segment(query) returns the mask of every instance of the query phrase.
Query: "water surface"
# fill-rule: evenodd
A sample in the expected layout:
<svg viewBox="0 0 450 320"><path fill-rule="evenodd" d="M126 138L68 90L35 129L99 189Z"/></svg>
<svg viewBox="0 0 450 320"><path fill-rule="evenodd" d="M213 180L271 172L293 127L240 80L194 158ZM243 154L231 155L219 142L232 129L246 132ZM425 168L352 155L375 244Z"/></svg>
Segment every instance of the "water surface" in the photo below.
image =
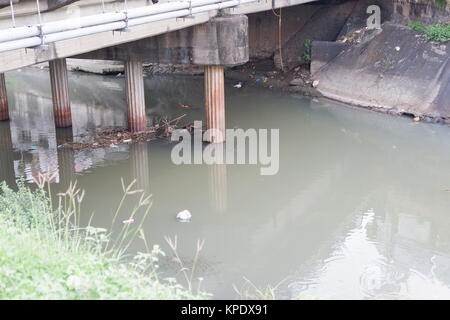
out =
<svg viewBox="0 0 450 320"><path fill-rule="evenodd" d="M153 208L143 227L150 244L159 244L170 253L163 236L177 236L180 254L188 265L194 256L197 239L205 239L196 275L204 278L204 288L218 298L238 298L232 286L242 288L246 278L259 288L278 285L278 298L390 299L407 298L450 298L450 193L444 190L450 189L450 132L447 126L415 123L407 119L351 108L325 100L314 100L258 88L235 89L227 82L227 128L280 128L280 170L276 176L260 176L259 165L173 165L170 159L172 144L163 140L103 149L75 151L58 148L62 140L101 128L126 125L123 78L70 73L70 83L73 112L73 128L54 130L48 74L45 70L24 70L6 75L12 120L0 123L0 179L13 184L16 176L25 175L30 184L39 172L59 172L52 187L57 192L65 190L69 182L76 179L87 194L84 204L85 220L94 212L93 225L109 228L113 213L122 194L120 178L128 182L137 177L139 186L153 195ZM185 121L202 120L202 77L160 77L145 79L148 118L151 123L161 117L173 118L187 113ZM175 219L176 213L187 208L194 215L190 223L181 223ZM178 268L168 259L161 262L161 269L170 274ZM126 219L134 203L129 200L120 219ZM143 250L143 243L137 240L131 251ZM180 103L192 106L189 110L179 108Z"/></svg>

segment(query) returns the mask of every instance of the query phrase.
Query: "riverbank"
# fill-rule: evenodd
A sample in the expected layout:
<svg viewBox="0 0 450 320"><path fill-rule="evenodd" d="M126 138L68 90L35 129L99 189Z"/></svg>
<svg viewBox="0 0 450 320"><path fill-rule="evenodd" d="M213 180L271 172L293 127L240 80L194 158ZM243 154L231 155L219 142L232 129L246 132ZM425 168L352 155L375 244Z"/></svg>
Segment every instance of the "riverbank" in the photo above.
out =
<svg viewBox="0 0 450 320"><path fill-rule="evenodd" d="M364 28L358 28L343 34L335 41L312 41L307 55L311 63L297 63L297 67L280 69L274 57L258 59L254 58L245 64L226 69L225 74L226 78L246 86L267 88L314 98L323 97L350 105L392 115L409 117L416 122L422 121L432 123L450 124L450 107L447 97L450 93L448 82L450 76L448 54L448 39L449 27L439 23L425 26L417 22L405 25L390 23L384 24L381 30L368 30ZM116 62L95 61L73 60L68 63L70 70L104 74L120 74L124 72ZM147 64L144 69L147 76L158 75L201 75L203 71L202 66Z"/></svg>
<svg viewBox="0 0 450 320"><path fill-rule="evenodd" d="M47 186L48 177L41 176L37 182L41 187L33 191L19 181L17 192L2 183L0 195L0 299L191 299L206 298L206 295L190 292L174 282L160 279L157 272L158 257L162 254L157 246L145 253L139 253L129 262L124 260L123 252L129 240L124 237L119 237L115 245L112 244L106 229L89 226L81 229L77 223L80 217L80 205L85 193L73 186L64 194L59 195L61 202L57 209L53 210L51 201L44 190ZM123 223L122 232L136 234L140 229L141 224L137 222L138 228L134 231L130 224L145 217L136 215ZM148 213L149 205L148 200L142 200L141 208Z"/></svg>
<svg viewBox="0 0 450 320"><path fill-rule="evenodd" d="M269 89L298 94L308 97L315 98L325 98L340 102L344 102L338 97L325 97L316 86L320 84L320 81L315 79L310 73L308 64L303 64L289 71L284 72L277 69L271 60L262 60L258 61L252 61L244 65L226 71L226 77L235 81L244 83L243 85L255 87L264 87ZM386 114L398 116L404 116L410 118L415 122L439 123L449 125L450 119L446 119L439 116L435 117L431 115L417 115L413 113L408 113L401 109L391 108L384 108L375 106L360 104L350 101L345 101L351 108L361 108Z"/></svg>
<svg viewBox="0 0 450 320"><path fill-rule="evenodd" d="M242 86L257 87L263 87L271 90L275 90L304 96L314 98L323 98L325 97L317 87L320 82L311 75L309 64L302 64L292 70L286 71L281 71L277 69L272 59L263 59L259 60L253 60L243 65L226 69L225 74L226 79L234 81L237 83L242 82ZM328 96L326 98L340 102L344 102L351 107L362 108L381 113L398 116L403 116L411 118L415 122L424 122L433 123L450 124L450 119L443 118L439 116L421 114L417 114L396 108L388 108L363 104L359 104L354 101L344 101L337 96L332 97ZM79 63L77 59L73 59L68 65L71 71L96 74L111 75L122 75L123 71L123 66L114 62L104 62L92 61L88 64L84 63ZM186 66L180 65L174 66L164 65L148 64L144 67L146 76L159 75L203 75L202 67L197 66ZM114 144L114 137L110 137L104 141L101 136L105 135L100 131L99 141L90 141L86 143L66 145L74 149L87 147L92 148L105 146L105 143ZM144 137L140 135L139 139L143 141L149 141L155 139L153 128L149 128L151 134ZM110 133L105 132L106 136Z"/></svg>

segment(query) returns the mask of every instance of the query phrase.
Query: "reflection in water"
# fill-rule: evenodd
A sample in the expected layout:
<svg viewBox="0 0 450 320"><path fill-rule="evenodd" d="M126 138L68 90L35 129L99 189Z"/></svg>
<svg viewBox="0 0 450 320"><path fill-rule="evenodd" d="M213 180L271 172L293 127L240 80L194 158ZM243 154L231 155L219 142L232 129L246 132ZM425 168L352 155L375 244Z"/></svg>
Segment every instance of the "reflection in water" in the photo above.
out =
<svg viewBox="0 0 450 320"><path fill-rule="evenodd" d="M224 213L227 209L227 168L225 164L214 164L209 166L208 170L209 178L209 193L211 205L214 210L219 213Z"/></svg>
<svg viewBox="0 0 450 320"><path fill-rule="evenodd" d="M11 122L0 122L0 178L12 184L15 176L26 175L29 182L39 172L59 171L54 187L55 192L64 191L70 180L76 179L87 195L83 204L87 220L94 211L93 225L108 227L121 195L120 177L127 183L137 178L140 187L153 195L153 205L149 219L143 225L150 243L164 244L164 236L179 236L179 255L191 260L197 239L205 239L205 245L198 266L200 275L205 278L205 289L212 292L219 298L236 298L232 284L240 288L244 276L260 287L277 284L284 279L279 292L281 298L311 297L328 298L450 298L450 215L450 194L442 190L450 189L450 138L447 126L414 124L409 120L343 107L325 100L316 101L246 87L237 91L227 85L227 126L243 128L280 128L280 170L276 176L261 176L257 165L196 165L176 166L170 161L171 143L160 141L100 149L73 151L58 147L64 139L101 128L125 125L123 78L70 74L74 127L68 130L54 130L48 73L30 70L7 75ZM202 78L146 78L147 115L150 121L162 116L173 118L186 113L186 121L202 120ZM178 223L175 214L187 208L193 215L191 223ZM134 203L125 203L124 219ZM137 241L131 250L143 250L143 244ZM188 104L194 108L186 110L179 108L178 104ZM166 271L174 269L167 261Z"/></svg>
<svg viewBox="0 0 450 320"><path fill-rule="evenodd" d="M131 157L133 174L133 178L137 180L137 189L145 190L149 194L151 189L150 186L149 153L149 145L146 143L137 143L131 146Z"/></svg>
<svg viewBox="0 0 450 320"><path fill-rule="evenodd" d="M422 251L419 241L411 244L416 251L413 256L398 240L405 241L399 233L400 228L410 227L402 224L401 219L396 221L385 220L382 225L375 227L375 214L373 210L369 210L361 215L360 225L351 230L341 244L337 245L330 259L322 261L322 265L316 267L318 272L306 283L302 284L307 287L306 293L318 297L328 297L339 296L345 298L358 298L362 296L374 299L402 299L406 298L421 299L429 299L450 298L450 288L436 276L436 268L449 268L450 260L447 258L439 264L435 263L436 255L431 252L422 252L418 256L417 251ZM406 237L414 236L414 231L418 231L430 240L433 236L425 224L424 228L410 230L411 234L405 234ZM295 292L296 286L295 281L291 286L292 294L301 296L302 290ZM413 268L409 260L413 257L422 261ZM371 239L369 232L370 227L375 228L377 234L375 239ZM347 274L351 269L351 277L346 276L346 281L342 281L342 274ZM335 292L329 291L330 287L334 288ZM415 218L413 223L418 223ZM396 225L390 225L393 221ZM384 230L385 226L389 230Z"/></svg>
<svg viewBox="0 0 450 320"><path fill-rule="evenodd" d="M15 173L17 177L24 175L27 181L32 182L39 172L44 173L59 172L59 165L67 166L69 172L73 168L75 173L81 173L104 162L110 158L127 158L127 155L118 156L118 153L129 151L127 146L120 146L116 149L61 151L75 159L66 161L61 164L57 152L58 146L68 140L80 141L84 135L101 129L126 126L126 112L125 99L123 93L123 78L109 77L97 77L96 81L91 81L91 76L82 74L70 74L70 92L72 108L73 127L55 130L54 123L50 84L47 71L27 70L13 73L8 78L8 94L10 99L11 131L13 149L21 154L21 158L14 162ZM188 101L193 107L194 114L201 114L199 100L195 101L189 98L189 90L181 90L182 94L173 94L177 89L171 88L169 94L155 95L147 95L147 104L153 107L147 110L149 121L155 121L163 116L169 118L181 116L181 111L167 106L178 106ZM153 82L149 85L159 92L167 90L166 81ZM144 174L144 169L137 164L136 168ZM54 182L59 182L60 178L58 173ZM67 179L75 178L71 173ZM201 86L195 89L200 93ZM181 88L186 88L187 81ZM141 145L136 151L140 148L147 148Z"/></svg>
<svg viewBox="0 0 450 320"><path fill-rule="evenodd" d="M12 147L12 143L10 126L8 122L2 121L0 123L0 182L5 181L9 182L14 181L15 177L14 168L14 164L13 166L14 160L12 152L11 154Z"/></svg>

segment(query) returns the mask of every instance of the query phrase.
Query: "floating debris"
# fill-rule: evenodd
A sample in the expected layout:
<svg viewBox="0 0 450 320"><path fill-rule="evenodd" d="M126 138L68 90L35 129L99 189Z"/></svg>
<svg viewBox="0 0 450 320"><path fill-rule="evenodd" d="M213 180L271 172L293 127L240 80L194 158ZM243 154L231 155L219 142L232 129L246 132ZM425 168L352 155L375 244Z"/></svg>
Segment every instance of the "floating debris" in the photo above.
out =
<svg viewBox="0 0 450 320"><path fill-rule="evenodd" d="M186 222L190 220L192 216L190 212L188 210L184 210L180 212L179 212L176 217L179 220L183 222Z"/></svg>
<svg viewBox="0 0 450 320"><path fill-rule="evenodd" d="M237 89L242 88L243 84L242 82L239 82L232 87L237 88L239 88Z"/></svg>
<svg viewBox="0 0 450 320"><path fill-rule="evenodd" d="M314 88L318 88L317 87L319 84L319 80L314 80L312 84L313 89Z"/></svg>
<svg viewBox="0 0 450 320"><path fill-rule="evenodd" d="M161 119L159 123L158 123L153 126L148 127L145 131L133 133L123 128L113 128L97 132L94 137L89 137L80 141L66 141L57 147L60 148L66 148L76 150L87 149L108 148L106 147L116 148L122 144L128 144L136 142L146 142L158 139L159 138L167 138L171 136L172 132L176 129L186 129L191 130L193 124L189 124L182 126L178 126L178 121L186 115L183 115L173 120Z"/></svg>

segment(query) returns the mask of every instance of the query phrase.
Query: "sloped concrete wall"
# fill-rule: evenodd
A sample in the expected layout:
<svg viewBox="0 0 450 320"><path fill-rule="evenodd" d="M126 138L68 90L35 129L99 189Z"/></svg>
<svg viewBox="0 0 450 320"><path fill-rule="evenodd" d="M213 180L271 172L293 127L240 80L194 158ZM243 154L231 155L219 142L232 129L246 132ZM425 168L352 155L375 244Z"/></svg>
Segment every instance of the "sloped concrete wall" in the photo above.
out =
<svg viewBox="0 0 450 320"><path fill-rule="evenodd" d="M356 105L383 109L398 113L404 113L441 119L450 119L450 43L442 44L429 42L419 33L403 26L388 23L382 26L382 32L369 41L345 49L330 62L322 67L313 77L319 81L318 89L324 96L341 101Z"/></svg>
<svg viewBox="0 0 450 320"><path fill-rule="evenodd" d="M357 1L350 1L340 4L333 4L321 6L314 13L304 24L302 28L284 44L281 54L277 50L274 57L275 65L281 70L281 62L282 60L284 70L289 70L300 64L299 58L305 50L305 40L309 40L332 41L336 40L341 30L351 13Z"/></svg>

